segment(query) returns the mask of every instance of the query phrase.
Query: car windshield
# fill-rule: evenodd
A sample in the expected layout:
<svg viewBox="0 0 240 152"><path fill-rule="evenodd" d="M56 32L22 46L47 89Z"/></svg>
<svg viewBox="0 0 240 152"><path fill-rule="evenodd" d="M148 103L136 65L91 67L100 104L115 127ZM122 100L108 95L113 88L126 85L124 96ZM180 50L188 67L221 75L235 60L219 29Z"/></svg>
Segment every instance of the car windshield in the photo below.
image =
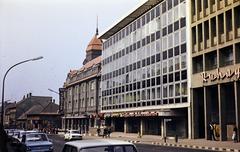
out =
<svg viewBox="0 0 240 152"><path fill-rule="evenodd" d="M91 147L83 148L79 151L82 152L137 152L135 147L130 145L120 145L118 146L107 146Z"/></svg>
<svg viewBox="0 0 240 152"><path fill-rule="evenodd" d="M45 134L27 134L26 137L26 141L48 141L48 140Z"/></svg>
<svg viewBox="0 0 240 152"><path fill-rule="evenodd" d="M71 133L75 134L79 134L79 131L71 131Z"/></svg>

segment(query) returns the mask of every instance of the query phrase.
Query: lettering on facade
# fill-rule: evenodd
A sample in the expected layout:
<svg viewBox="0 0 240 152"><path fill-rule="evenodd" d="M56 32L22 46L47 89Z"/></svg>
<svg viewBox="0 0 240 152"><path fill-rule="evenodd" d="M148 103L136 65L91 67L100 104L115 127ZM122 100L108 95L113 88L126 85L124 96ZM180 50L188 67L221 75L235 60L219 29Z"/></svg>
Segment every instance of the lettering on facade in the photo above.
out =
<svg viewBox="0 0 240 152"><path fill-rule="evenodd" d="M156 112L129 112L127 113L120 113L112 114L112 117L133 117L148 116L158 116L158 113Z"/></svg>
<svg viewBox="0 0 240 152"><path fill-rule="evenodd" d="M202 72L201 74L203 82L204 83L208 82L209 80L212 81L218 80L222 80L226 78L231 79L229 78L235 77L237 81L238 80L240 79L240 68L234 69L236 70L229 69L228 68L226 72L221 72L219 69L219 67L216 71L216 73L212 73Z"/></svg>

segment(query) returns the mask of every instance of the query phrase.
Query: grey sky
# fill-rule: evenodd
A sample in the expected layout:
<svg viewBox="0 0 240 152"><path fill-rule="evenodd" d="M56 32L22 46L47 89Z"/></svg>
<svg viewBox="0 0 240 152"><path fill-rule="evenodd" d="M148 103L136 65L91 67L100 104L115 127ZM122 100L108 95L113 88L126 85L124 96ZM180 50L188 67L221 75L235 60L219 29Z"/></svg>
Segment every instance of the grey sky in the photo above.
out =
<svg viewBox="0 0 240 152"><path fill-rule="evenodd" d="M30 92L34 95L42 95L53 96L58 102L58 95L48 91L48 88L58 91L58 88L62 86L70 69L79 69L82 65L83 60L85 56L85 50L89 42L95 33L96 25L96 17L98 14L99 22L99 31L100 33L104 31L135 6L140 0L0 0L0 69L1 91L2 89L2 78L7 68L16 63L23 60L40 56L44 56L44 59L18 66L9 73L6 81L5 94L5 100L12 100L17 101L21 100L23 96Z"/></svg>

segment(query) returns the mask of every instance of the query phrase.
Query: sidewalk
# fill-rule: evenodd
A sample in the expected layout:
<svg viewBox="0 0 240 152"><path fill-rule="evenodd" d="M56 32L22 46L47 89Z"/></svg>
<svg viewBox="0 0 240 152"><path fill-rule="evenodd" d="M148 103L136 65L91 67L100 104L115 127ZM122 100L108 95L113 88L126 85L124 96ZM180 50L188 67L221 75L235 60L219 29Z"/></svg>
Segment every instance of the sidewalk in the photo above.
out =
<svg viewBox="0 0 240 152"><path fill-rule="evenodd" d="M158 145L167 146L181 147L199 149L209 150L218 151L229 151L240 152L240 143L234 143L231 141L226 141L222 142L218 141L213 141L202 139L178 139L178 140L177 144L173 138L169 139L166 140L166 143L164 143L164 141L160 136L148 135L143 135L142 138L138 138L138 136L137 134L133 134L127 133L127 134L119 132L114 132L111 134L111 138L123 140L135 143L148 144ZM86 138L91 138L90 136L86 136ZM101 138L103 137L98 137Z"/></svg>

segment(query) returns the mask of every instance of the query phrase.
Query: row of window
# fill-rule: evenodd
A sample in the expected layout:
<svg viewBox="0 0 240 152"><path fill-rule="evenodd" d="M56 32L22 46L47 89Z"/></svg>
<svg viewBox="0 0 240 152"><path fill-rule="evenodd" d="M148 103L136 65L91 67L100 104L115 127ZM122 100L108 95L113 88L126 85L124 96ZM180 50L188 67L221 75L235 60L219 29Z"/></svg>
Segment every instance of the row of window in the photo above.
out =
<svg viewBox="0 0 240 152"><path fill-rule="evenodd" d="M140 41L137 42L129 46L106 58L102 61L103 66L104 65L114 61L124 56L125 55L127 55L132 52L142 47L143 47L148 44L158 40L160 37L160 31L155 32L157 33L152 33L151 35L147 36ZM172 24L167 27L163 28L162 33L162 37L166 36L167 34L171 34L173 31L173 24ZM186 26L186 23L185 18L181 18L180 23L180 28L182 28ZM179 28L179 21L178 21L174 23L174 31L177 31ZM176 35L175 37L176 41L180 39L176 37L179 35ZM158 49L158 47L155 48Z"/></svg>
<svg viewBox="0 0 240 152"><path fill-rule="evenodd" d="M180 83L165 85L161 88L162 87L154 88L144 89L132 92L130 92L123 94L119 94L111 96L105 97L103 97L102 105L108 105L125 103L132 102L147 100L153 99L153 100L162 98L164 99L173 98L181 96L187 96L187 82L183 82L181 83ZM161 92L162 89L162 93ZM162 94L162 96L160 95Z"/></svg>
<svg viewBox="0 0 240 152"><path fill-rule="evenodd" d="M112 87L109 86L111 85L107 85L107 88L106 90L102 90L102 96L114 95L120 93L142 89L157 86L162 84L164 85L170 83L176 82L182 80L182 81L187 79L187 70L182 70L184 71L180 71L173 73L169 73L171 74L161 76L154 78L149 79L137 82L128 84L127 85L123 85L118 87L113 86L113 88L111 89L107 89Z"/></svg>
<svg viewBox="0 0 240 152"><path fill-rule="evenodd" d="M142 60L134 63L122 68L120 68L109 73L103 74L102 77L102 81L104 81L118 76L133 71L137 69L143 68L143 67L151 65L149 64L154 64L155 62L159 62L161 59L161 53L159 53L157 54ZM178 56L181 50L181 54L187 53L186 52L186 43L185 43L180 46L178 46L173 49L173 48L163 52L162 55L162 60L164 60L172 58L174 56ZM185 61L186 60L182 61L185 62Z"/></svg>
<svg viewBox="0 0 240 152"><path fill-rule="evenodd" d="M164 14L169 10L170 10L174 7L175 7L179 4L179 0L168 0L163 2L148 12L143 15L127 26L114 35L105 42L103 44L103 50L107 49L109 47L122 39L126 36L127 36L133 32L147 24L151 21L160 16L160 14ZM180 0L180 3L184 1L185 0ZM176 14L178 14L177 12ZM166 21L165 19L164 21Z"/></svg>
<svg viewBox="0 0 240 152"><path fill-rule="evenodd" d="M183 98L168 99L160 100L156 100L146 101L134 103L123 104L108 106L103 105L102 108L102 110L106 110L119 109L134 108L138 107L153 106L160 105L169 104L186 103L187 101L187 97L181 97Z"/></svg>
<svg viewBox="0 0 240 152"><path fill-rule="evenodd" d="M228 46L220 49L219 50L215 50L204 54L204 59L202 55L197 56L192 59L193 63L193 73L197 73L201 72L215 69L219 67L224 67L229 65L233 65L235 60L235 63L240 63L240 43L236 43L235 46L235 50L233 50L233 45ZM235 59L234 56L234 52L235 54ZM205 62L205 64L202 63ZM205 65L205 67L202 66Z"/></svg>

